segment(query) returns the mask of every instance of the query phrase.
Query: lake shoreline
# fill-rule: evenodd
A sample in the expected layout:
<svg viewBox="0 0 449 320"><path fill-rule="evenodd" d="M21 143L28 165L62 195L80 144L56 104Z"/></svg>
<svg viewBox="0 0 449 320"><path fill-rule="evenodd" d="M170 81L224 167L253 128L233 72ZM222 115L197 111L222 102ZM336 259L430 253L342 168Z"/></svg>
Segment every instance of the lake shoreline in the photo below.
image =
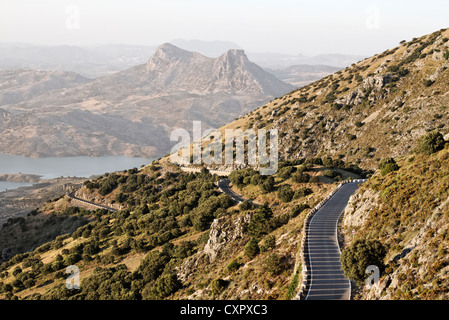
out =
<svg viewBox="0 0 449 320"><path fill-rule="evenodd" d="M65 194L73 188L78 188L82 186L86 178L66 177L61 177L59 178L41 180L37 183L31 185L18 187L14 189L10 189L0 192L0 229L7 220L9 218L14 218L26 215L28 212L41 206L46 202L59 197Z"/></svg>
<svg viewBox="0 0 449 320"><path fill-rule="evenodd" d="M21 182L29 182L34 183L39 181L39 179L51 179L59 177L79 177L88 178L92 176L101 175L107 172L121 171L135 167L139 168L143 165L148 165L154 160L152 159L122 156L88 157L84 156L60 158L53 157L49 158L34 158L4 154L0 153L0 181Z"/></svg>
<svg viewBox="0 0 449 320"><path fill-rule="evenodd" d="M21 182L32 183L36 183L40 181L42 176L40 175L32 174L12 173L0 173L0 181L7 182Z"/></svg>

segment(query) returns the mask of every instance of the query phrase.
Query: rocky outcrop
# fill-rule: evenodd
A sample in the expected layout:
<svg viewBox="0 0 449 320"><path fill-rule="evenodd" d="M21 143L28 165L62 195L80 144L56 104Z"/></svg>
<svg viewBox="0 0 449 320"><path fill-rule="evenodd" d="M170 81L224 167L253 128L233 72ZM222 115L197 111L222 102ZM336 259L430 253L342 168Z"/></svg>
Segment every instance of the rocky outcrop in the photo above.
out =
<svg viewBox="0 0 449 320"><path fill-rule="evenodd" d="M350 197L348 204L345 209L343 216L343 225L348 228L353 227L360 227L364 225L370 211L373 207L377 205L378 201L378 193L377 193L370 189L367 189L362 192L357 192Z"/></svg>
<svg viewBox="0 0 449 320"><path fill-rule="evenodd" d="M180 267L177 270L178 278L182 281L186 281L190 276L197 269L199 265L216 260L226 253L232 250L233 243L238 240L243 238L247 226L251 218L250 213L245 215L236 217L226 216L215 219L211 225L209 233L209 238L203 249L192 256L182 263Z"/></svg>
<svg viewBox="0 0 449 320"><path fill-rule="evenodd" d="M209 235L209 239L203 249L203 253L209 256L210 261L214 261L217 257L225 248L230 243L235 240L243 237L245 231L248 224L250 220L251 215L247 215L231 219L230 217L226 217L215 219L211 226Z"/></svg>
<svg viewBox="0 0 449 320"><path fill-rule="evenodd" d="M373 102L383 97L381 89L383 88L392 81L392 76L389 74L378 74L366 77L363 81L361 85L351 92L345 96L336 100L336 103L347 105L360 105L364 98ZM367 94L367 92L373 94Z"/></svg>

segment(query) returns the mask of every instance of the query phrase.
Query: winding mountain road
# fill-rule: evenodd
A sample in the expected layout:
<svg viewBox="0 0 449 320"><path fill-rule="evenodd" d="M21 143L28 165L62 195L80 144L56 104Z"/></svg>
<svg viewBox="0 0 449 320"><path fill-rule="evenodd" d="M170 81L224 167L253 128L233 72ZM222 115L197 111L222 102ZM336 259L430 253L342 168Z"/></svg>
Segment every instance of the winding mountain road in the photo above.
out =
<svg viewBox="0 0 449 320"><path fill-rule="evenodd" d="M70 199L82 202L83 203L92 206L96 208L104 209L110 211L116 212L118 211L117 209L106 206L83 199L75 196L75 192L71 192L66 195L70 198Z"/></svg>
<svg viewBox="0 0 449 320"><path fill-rule="evenodd" d="M310 282L306 297L306 300L349 300L351 295L351 285L349 280L345 277L341 267L340 258L341 253L338 241L337 232L338 221L349 200L350 196L357 190L359 183L364 182L361 180L343 184L339 190L314 214L310 222L307 234L307 242L310 271ZM229 186L230 180L226 178L218 181L218 186L221 191L228 195L235 201L239 203L245 200L245 198L233 192Z"/></svg>
<svg viewBox="0 0 449 320"><path fill-rule="evenodd" d="M229 186L230 180L226 178L225 179L219 180L218 183L218 187L221 191L229 196L235 201L239 203L244 201L247 200L243 197L235 193Z"/></svg>
<svg viewBox="0 0 449 320"><path fill-rule="evenodd" d="M310 222L307 234L307 240L309 261L310 282L306 300L349 300L351 293L351 286L350 282L344 275L341 267L340 258L341 253L337 236L337 227L339 218L346 206L351 195L357 190L359 182L345 183L313 216Z"/></svg>

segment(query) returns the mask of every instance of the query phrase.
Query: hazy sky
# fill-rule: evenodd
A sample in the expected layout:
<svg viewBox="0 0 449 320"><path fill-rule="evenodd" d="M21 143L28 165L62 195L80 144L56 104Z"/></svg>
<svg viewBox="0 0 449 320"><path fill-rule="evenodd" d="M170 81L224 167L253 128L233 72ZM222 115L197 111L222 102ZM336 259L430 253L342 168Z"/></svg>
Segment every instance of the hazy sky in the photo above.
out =
<svg viewBox="0 0 449 320"><path fill-rule="evenodd" d="M371 55L395 46L403 39L408 40L449 26L449 0L443 0L379 0L375 1L351 0L309 0L305 1L281 0L270 1L260 0L229 0L225 1L201 0L83 0L0 0L0 42L21 42L53 45L58 44L80 45L117 43L147 45L156 45L176 39L222 40L235 42L248 52L274 52L296 54L341 53Z"/></svg>

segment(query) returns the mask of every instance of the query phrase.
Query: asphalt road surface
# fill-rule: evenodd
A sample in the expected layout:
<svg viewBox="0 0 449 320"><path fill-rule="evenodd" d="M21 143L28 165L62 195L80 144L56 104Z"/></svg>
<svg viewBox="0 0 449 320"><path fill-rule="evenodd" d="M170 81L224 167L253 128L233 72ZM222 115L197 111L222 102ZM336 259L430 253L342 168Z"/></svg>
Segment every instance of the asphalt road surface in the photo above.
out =
<svg viewBox="0 0 449 320"><path fill-rule="evenodd" d="M349 280L345 278L341 268L340 257L340 250L337 238L337 229L338 219L348 203L349 198L357 189L359 183L347 183L342 186L329 201L315 213L310 222L307 239L310 263L310 272L311 276L309 289L305 300L350 300L351 286Z"/></svg>
<svg viewBox="0 0 449 320"><path fill-rule="evenodd" d="M246 199L232 191L230 187L229 186L230 180L228 179L223 179L218 181L218 186L221 191L228 195L235 201L239 203L244 201Z"/></svg>
<svg viewBox="0 0 449 320"><path fill-rule="evenodd" d="M105 209L109 211L117 212L119 210L109 207L99 204L86 200L80 198L75 196L75 192L72 192L68 194L68 196L69 198L77 200L90 205L97 207L101 209Z"/></svg>

